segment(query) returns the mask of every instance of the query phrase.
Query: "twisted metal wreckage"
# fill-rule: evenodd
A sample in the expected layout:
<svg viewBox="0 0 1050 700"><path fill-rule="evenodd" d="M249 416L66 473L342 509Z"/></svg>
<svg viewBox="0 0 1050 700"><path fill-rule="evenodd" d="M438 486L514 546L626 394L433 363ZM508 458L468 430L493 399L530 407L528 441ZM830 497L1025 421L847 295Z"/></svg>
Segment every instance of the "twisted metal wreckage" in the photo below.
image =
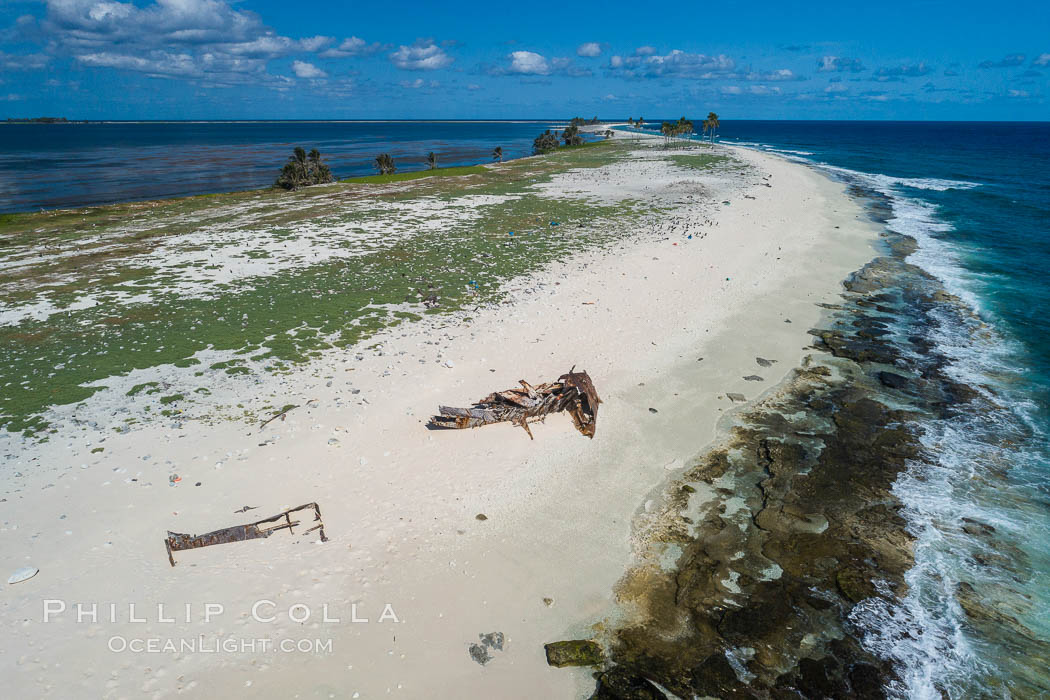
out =
<svg viewBox="0 0 1050 700"><path fill-rule="evenodd" d="M601 401L586 371L575 372L574 367L556 381L533 386L521 379L521 389L511 389L492 393L469 408L439 406L440 415L431 417L427 427L454 429L472 428L500 422L508 422L520 426L533 438L528 422L541 421L549 414L565 411L569 413L577 430L586 437L593 438L596 430L597 409ZM327 541L318 503L313 502L283 511L276 515L251 523L224 528L200 535L193 535L168 531L165 546L170 564L176 566L174 552L221 544L267 538L276 531L287 530L291 533L301 522L292 519L292 513L312 509L314 525L301 534L318 530L322 542ZM246 512L250 507L246 507L236 512Z"/></svg>
<svg viewBox="0 0 1050 700"><path fill-rule="evenodd" d="M594 438L598 406L601 402L587 371L574 372L574 367L555 382L541 384L535 387L520 379L521 389L513 389L492 393L469 408L439 406L439 414L430 419L427 427L453 429L472 428L500 422L510 422L521 427L533 438L528 422L542 420L550 413L568 411L578 431L589 438Z"/></svg>

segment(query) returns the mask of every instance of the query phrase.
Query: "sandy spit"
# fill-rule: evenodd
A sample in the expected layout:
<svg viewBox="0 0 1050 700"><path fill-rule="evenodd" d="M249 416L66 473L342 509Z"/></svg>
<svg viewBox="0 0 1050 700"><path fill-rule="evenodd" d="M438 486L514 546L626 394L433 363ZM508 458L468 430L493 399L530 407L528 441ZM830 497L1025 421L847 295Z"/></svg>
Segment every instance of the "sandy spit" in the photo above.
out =
<svg viewBox="0 0 1050 700"><path fill-rule="evenodd" d="M612 590L632 557L632 517L659 498L660 486L715 438L719 417L743 405L725 397L736 392L751 400L774 386L800 361L824 302L835 302L844 277L872 257L878 230L838 184L803 166L755 151L727 148L752 167L746 175L719 179L640 162L631 178L609 177L608 187L631 187L634 196L704 188L698 202L615 250L577 256L515 285L514 302L463 318L402 326L369 341L382 350L325 357L328 367L287 383L288 403L307 404L264 429L233 422L175 430L157 425L107 439L102 454L58 439L18 458L0 521L0 563L4 577L25 564L40 568L38 576L3 588L0 598L0 671L11 697L290 697L519 698L584 696L594 686L586 670L554 669L544 663L544 642L590 636L611 611ZM554 379L574 365L591 373L603 401L595 440L582 438L563 415L533 427L534 442L519 428L495 426L473 431L428 432L424 421L439 403L463 406L495 389ZM197 533L249 521L310 501L320 502L330 541L279 533L269 539L178 553L178 567L169 567L162 541L166 530ZM504 642L482 666L468 649L490 632L503 632ZM319 639L321 650L275 652L261 638L309 645ZM164 645L170 639L181 651L135 652L121 646ZM44 622L45 602L65 610Z"/></svg>

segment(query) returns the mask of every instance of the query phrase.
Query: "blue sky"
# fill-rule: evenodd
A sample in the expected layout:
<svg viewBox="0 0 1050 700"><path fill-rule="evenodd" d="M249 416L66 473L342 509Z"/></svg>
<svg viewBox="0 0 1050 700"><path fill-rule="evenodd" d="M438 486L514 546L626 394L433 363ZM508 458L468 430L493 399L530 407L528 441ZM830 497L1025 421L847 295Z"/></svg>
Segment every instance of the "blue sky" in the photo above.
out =
<svg viewBox="0 0 1050 700"><path fill-rule="evenodd" d="M0 118L52 115L92 119L383 118L557 118L579 114L604 117L698 115L714 109L724 118L859 119L1050 119L1050 2L915 2L893 5L841 1L696 3L663 13L660 3L571 3L273 2L258 0L0 0Z"/></svg>

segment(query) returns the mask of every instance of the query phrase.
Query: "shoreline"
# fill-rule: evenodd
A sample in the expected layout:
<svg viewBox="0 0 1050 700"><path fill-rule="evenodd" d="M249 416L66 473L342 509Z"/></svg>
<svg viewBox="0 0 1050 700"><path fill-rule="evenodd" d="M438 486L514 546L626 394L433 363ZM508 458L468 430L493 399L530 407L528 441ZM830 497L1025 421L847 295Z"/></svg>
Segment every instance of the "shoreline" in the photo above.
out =
<svg viewBox="0 0 1050 700"><path fill-rule="evenodd" d="M8 494L10 519L20 525L7 539L52 531L60 514L68 514L75 535L22 541L17 551L42 572L5 602L5 620L32 616L34 599L102 600L126 596L177 603L201 596L228 603L222 632L288 635L331 631L313 621L303 628L285 619L259 629L245 618L245 602L264 598L345 609L357 601L376 617L388 601L404 622L337 626L335 656L282 658L261 664L249 656L204 663L199 656L148 659L151 671L143 681L144 660L113 656L81 626L63 625L60 655L75 654L108 669L119 659L114 691L136 683L163 696L196 683L213 693L251 688L276 695L302 689L302 681L370 696L400 684L407 696L439 688L479 694L540 687L551 695L582 694L594 688L588 672L546 667L542 643L583 635L610 609L612 592L629 560L632 516L716 437L718 420L735 409L726 392L754 399L774 388L801 362L821 302L834 303L844 278L873 257L878 230L840 185L809 169L764 153L733 149L757 174L739 173L739 187L700 173L676 172L661 183L692 182L700 198L615 251L583 253L509 286L514 304L480 309L470 321L428 320L383 331L368 342L383 349L321 370L280 380L290 402L305 405L265 433L282 439L259 448L260 432L252 426L221 424L177 431L153 426L108 439L104 457L88 457L88 469L62 470L58 464L74 461L66 444L45 446L38 455L55 469L25 474L17 501ZM563 415L533 427L534 442L509 425L429 434L420 425L439 402L459 406L524 378L531 382L552 380L573 365L590 372L604 403L595 441L582 440ZM320 502L331 542L317 546L277 538L186 553L171 570L159 546L164 529L202 532L252 518L231 513L247 503L261 516L312 499ZM147 472L156 486L113 497L145 453L162 450L177 463ZM466 652L479 634L505 633L506 647L482 668ZM336 405L347 371L367 401ZM66 678L64 689L97 690L102 678ZM40 642L41 624L8 631L25 642ZM605 175L630 187L632 168L620 164ZM181 485L170 488L160 482L172 468L184 475ZM45 660L6 670L19 679ZM167 630L156 621L131 630L140 634ZM686 223L708 237L685 240ZM758 370L755 356L777 361ZM425 342L439 340L438 358ZM48 495L27 501L37 487Z"/></svg>

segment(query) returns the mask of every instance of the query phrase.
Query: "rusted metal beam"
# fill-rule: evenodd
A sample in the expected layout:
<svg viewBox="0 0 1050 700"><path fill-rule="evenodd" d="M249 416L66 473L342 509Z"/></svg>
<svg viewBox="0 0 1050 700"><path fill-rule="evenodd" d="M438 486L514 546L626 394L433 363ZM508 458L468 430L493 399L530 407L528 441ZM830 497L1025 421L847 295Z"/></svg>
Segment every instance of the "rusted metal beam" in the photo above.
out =
<svg viewBox="0 0 1050 700"><path fill-rule="evenodd" d="M575 372L574 367L556 381L533 386L523 380L519 382L522 387L493 393L468 408L439 406L439 414L430 419L427 427L453 429L472 428L499 422L510 422L521 427L533 438L528 422L542 420L550 413L568 411L578 431L592 439L595 433L598 404L602 403L586 371Z"/></svg>
<svg viewBox="0 0 1050 700"><path fill-rule="evenodd" d="M315 525L301 533L305 534L319 529L322 543L327 541L318 503L314 502L289 509L271 517L248 524L229 527L199 535L192 535L168 531L165 541L165 545L170 564L174 567L176 563L173 552L215 545L263 538L267 538L276 531L287 529L290 533L294 532L293 527L300 525L299 521L292 519L291 514L300 511L313 509Z"/></svg>

